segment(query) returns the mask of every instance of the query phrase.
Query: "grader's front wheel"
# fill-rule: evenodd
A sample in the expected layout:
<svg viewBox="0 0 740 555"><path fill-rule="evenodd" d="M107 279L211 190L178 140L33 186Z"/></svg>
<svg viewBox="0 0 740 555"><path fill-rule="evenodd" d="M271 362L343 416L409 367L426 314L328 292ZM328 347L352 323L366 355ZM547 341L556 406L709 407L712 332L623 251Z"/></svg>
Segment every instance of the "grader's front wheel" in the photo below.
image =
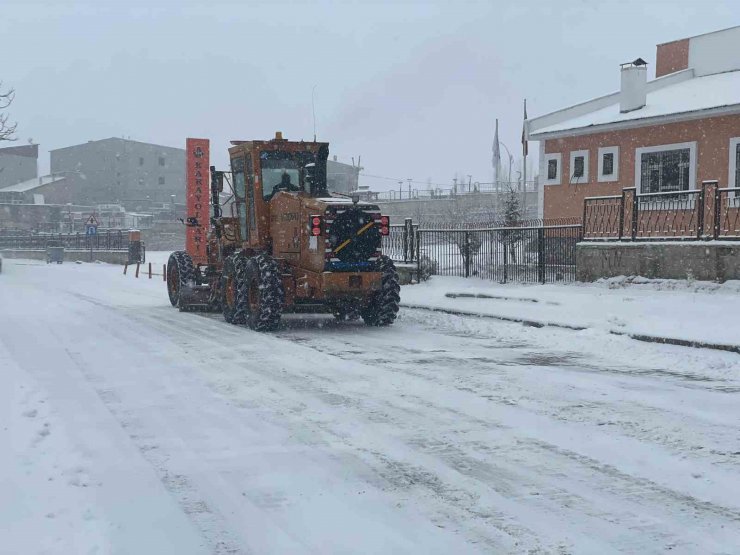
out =
<svg viewBox="0 0 740 555"><path fill-rule="evenodd" d="M176 251L170 255L167 266L167 284L169 300L173 306L185 310L181 297L182 289L191 286L195 283L195 268L192 260L186 251Z"/></svg>

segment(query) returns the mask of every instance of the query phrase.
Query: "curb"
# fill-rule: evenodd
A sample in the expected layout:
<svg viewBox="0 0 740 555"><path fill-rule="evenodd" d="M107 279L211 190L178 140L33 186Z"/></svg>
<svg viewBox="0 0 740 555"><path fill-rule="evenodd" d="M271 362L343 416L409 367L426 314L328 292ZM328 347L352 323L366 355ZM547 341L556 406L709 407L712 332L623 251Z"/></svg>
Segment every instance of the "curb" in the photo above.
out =
<svg viewBox="0 0 740 555"><path fill-rule="evenodd" d="M550 322L545 322L520 318L481 313L454 309L448 309L404 303L400 303L400 307L443 313L453 315L492 319L512 323L516 323L535 328L553 327L575 331L583 331L590 328L583 326L579 326ZM694 348L712 349L740 354L740 346L735 345L712 343L700 341L680 339L639 334L633 334L611 330L607 330L611 335L625 336L631 339L644 342L673 345Z"/></svg>

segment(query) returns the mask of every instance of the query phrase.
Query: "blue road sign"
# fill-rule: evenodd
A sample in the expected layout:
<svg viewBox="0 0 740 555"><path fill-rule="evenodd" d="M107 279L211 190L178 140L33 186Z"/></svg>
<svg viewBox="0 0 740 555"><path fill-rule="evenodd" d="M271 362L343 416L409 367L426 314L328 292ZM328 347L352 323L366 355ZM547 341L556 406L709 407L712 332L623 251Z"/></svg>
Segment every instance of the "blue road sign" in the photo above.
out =
<svg viewBox="0 0 740 555"><path fill-rule="evenodd" d="M97 225L91 224L86 224L86 235L89 236L96 235L97 233Z"/></svg>

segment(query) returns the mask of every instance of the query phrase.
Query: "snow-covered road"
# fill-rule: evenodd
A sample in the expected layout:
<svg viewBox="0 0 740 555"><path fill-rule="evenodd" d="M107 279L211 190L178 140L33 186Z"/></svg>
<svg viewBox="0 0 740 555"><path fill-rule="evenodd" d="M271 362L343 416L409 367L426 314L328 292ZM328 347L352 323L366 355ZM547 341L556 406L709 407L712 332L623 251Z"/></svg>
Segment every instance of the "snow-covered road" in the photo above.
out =
<svg viewBox="0 0 740 555"><path fill-rule="evenodd" d="M287 318L283 330L268 336L226 324L218 315L180 313L170 307L162 281L122 276L120 267L93 264L52 266L30 261L7 260L0 281L0 364L3 450L0 459L0 553L651 553L736 553L740 542L740 357L735 354L641 343L601 332L553 330L404 309L395 326L378 330L321 318Z"/></svg>

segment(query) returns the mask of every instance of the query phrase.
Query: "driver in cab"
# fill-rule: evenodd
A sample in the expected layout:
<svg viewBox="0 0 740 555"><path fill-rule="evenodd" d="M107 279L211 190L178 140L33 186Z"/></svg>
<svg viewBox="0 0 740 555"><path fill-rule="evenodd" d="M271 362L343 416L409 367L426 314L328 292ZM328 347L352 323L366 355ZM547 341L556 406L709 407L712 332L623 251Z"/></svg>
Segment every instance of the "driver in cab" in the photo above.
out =
<svg viewBox="0 0 740 555"><path fill-rule="evenodd" d="M284 169L281 176L281 181L273 187L273 195L280 191L284 191L297 192L302 189L296 184L292 183L290 174Z"/></svg>

